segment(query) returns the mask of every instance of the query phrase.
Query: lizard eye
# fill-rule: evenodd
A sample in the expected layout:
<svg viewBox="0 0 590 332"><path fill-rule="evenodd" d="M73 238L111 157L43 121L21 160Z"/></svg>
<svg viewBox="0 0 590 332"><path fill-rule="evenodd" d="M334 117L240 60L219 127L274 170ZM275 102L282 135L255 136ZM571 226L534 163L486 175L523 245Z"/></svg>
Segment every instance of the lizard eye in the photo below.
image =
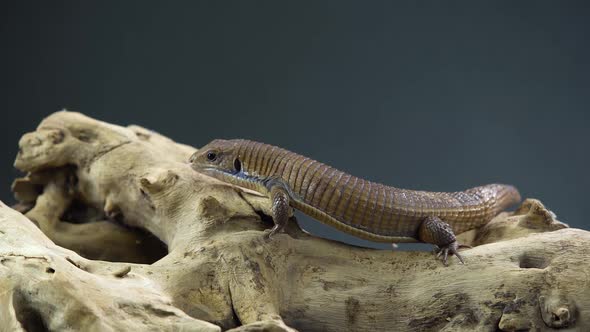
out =
<svg viewBox="0 0 590 332"><path fill-rule="evenodd" d="M241 170L242 166L240 160L236 158L234 161L234 166L236 173L239 173Z"/></svg>
<svg viewBox="0 0 590 332"><path fill-rule="evenodd" d="M217 154L215 152L211 151L209 151L206 156L209 161L213 161L217 158Z"/></svg>

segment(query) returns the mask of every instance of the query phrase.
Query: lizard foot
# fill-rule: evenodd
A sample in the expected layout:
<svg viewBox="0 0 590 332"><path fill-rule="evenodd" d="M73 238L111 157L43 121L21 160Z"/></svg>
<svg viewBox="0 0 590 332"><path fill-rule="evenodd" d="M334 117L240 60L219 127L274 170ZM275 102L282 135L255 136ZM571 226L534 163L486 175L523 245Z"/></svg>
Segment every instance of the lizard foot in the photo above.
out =
<svg viewBox="0 0 590 332"><path fill-rule="evenodd" d="M462 247L468 247L470 246L460 245L457 243L455 235L451 226L436 216L429 216L421 223L418 234L419 240L426 243L430 243L435 245L435 252L438 258L442 256L442 261L445 266L448 266L447 260L449 255L456 255L460 262L464 264L462 256L458 253L458 249Z"/></svg>
<svg viewBox="0 0 590 332"><path fill-rule="evenodd" d="M275 234L284 232L284 225L282 228L280 224L275 224L270 230L268 229L263 232L265 232L264 237L267 240L271 240L272 238Z"/></svg>
<svg viewBox="0 0 590 332"><path fill-rule="evenodd" d="M458 244L456 241L454 241L447 245L439 246L435 245L435 249L434 252L439 259L442 255L442 261L445 266L449 266L447 260L449 255L455 255L459 260L461 264L465 264L463 259L461 255L459 254L458 250L461 248L472 248L471 246Z"/></svg>

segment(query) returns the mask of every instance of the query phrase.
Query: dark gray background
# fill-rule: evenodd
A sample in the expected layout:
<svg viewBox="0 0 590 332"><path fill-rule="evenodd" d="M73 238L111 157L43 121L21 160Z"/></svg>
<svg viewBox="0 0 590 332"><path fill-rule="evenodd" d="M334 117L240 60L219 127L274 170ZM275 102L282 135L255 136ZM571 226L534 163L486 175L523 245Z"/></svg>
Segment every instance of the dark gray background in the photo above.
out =
<svg viewBox="0 0 590 332"><path fill-rule="evenodd" d="M497 181L515 184L526 197L538 197L564 221L576 227L590 228L586 212L588 191L590 76L590 11L585 2L562 1L394 2L297 1L241 2L216 1L166 2L97 1L92 3L45 1L3 1L0 5L0 94L1 124L0 199L11 203L10 182L18 174L12 167L19 137L52 112L64 108L123 125L134 123L148 127L181 142L200 146L215 138L250 138L285 147L363 177L395 186L440 191L452 191ZM345 237L305 218L306 228L340 239Z"/></svg>

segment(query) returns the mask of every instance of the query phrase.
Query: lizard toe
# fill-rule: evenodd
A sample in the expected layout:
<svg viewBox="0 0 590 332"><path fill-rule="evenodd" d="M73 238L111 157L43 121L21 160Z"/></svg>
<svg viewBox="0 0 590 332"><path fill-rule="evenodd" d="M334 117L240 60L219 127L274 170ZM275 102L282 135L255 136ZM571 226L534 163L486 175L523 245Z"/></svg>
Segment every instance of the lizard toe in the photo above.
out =
<svg viewBox="0 0 590 332"><path fill-rule="evenodd" d="M280 233L284 231L284 227L280 227L278 224L274 226L269 230L270 229L265 230L264 238L268 240L271 240L275 234Z"/></svg>
<svg viewBox="0 0 590 332"><path fill-rule="evenodd" d="M472 247L464 245L460 245L455 241L454 241L446 245L440 246L435 246L434 252L435 252L437 259L442 257L442 261L445 266L448 266L448 257L454 255L458 258L461 264L465 264L463 257L459 254L458 249L467 247L470 248Z"/></svg>

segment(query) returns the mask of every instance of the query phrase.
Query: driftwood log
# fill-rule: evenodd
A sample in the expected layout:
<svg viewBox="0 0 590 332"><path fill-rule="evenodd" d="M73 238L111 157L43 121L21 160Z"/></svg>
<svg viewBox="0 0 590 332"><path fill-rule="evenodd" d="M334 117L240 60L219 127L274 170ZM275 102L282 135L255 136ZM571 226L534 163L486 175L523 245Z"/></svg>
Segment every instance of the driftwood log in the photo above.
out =
<svg viewBox="0 0 590 332"><path fill-rule="evenodd" d="M120 127L71 112L58 112L45 119L34 132L25 134L20 141L15 166L28 174L14 182L13 191L19 203L12 208L0 205L0 328L9 331L213 331L232 329L236 331L441 331L590 330L590 232L568 228L537 200L527 199L514 213L502 213L485 227L461 235L461 240L474 248L462 251L467 264L461 266L454 258L446 268L431 253L365 249L319 238L302 231L293 219L286 232L266 241L263 231L271 226L269 200L257 194L216 181L193 171L186 162L195 149L138 126Z"/></svg>

